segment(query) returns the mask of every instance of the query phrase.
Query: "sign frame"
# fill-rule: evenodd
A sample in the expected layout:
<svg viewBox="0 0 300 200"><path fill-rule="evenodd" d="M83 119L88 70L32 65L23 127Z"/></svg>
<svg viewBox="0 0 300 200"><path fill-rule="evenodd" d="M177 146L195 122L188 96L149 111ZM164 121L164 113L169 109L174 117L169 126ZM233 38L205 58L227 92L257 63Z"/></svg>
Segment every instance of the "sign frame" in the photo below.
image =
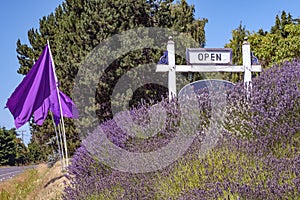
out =
<svg viewBox="0 0 300 200"><path fill-rule="evenodd" d="M186 58L187 64L194 65L232 65L232 49L230 48L187 48L186 51ZM220 54L224 53L228 54L229 52L229 62L219 61L221 62L215 62L211 61L205 62L192 62L191 59L191 54L189 53L204 53L213 54L213 53L218 54L216 53ZM217 59L217 57L215 57L213 58ZM204 55L206 56L208 54Z"/></svg>
<svg viewBox="0 0 300 200"><path fill-rule="evenodd" d="M213 82L215 82L222 83L224 87L230 88L235 86L236 84L232 82L226 80L218 79L205 79L201 80L198 80L190 83L186 85L182 88L180 90L178 93L178 96L184 95L184 91L187 90L188 90L189 87L191 87L193 88L193 92L197 93L197 90L194 85L201 84L202 84L201 88L209 87L209 85ZM205 84L208 83L210 84Z"/></svg>

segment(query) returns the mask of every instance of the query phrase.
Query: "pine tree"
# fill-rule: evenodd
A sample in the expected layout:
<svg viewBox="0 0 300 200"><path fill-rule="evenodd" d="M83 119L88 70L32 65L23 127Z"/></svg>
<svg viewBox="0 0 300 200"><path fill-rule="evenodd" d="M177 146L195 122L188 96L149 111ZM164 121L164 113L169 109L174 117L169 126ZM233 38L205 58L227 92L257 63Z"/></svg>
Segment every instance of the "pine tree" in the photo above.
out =
<svg viewBox="0 0 300 200"><path fill-rule="evenodd" d="M244 38L250 35L250 33L247 29L246 31L246 27L242 25L242 23L240 23L240 25L236 29L232 31L232 38L229 43L224 46L227 48L231 48L232 50L232 64L237 65L242 65L242 47L244 40ZM223 75L223 78L227 79L233 82L235 82L239 81L243 79L242 74L243 73L233 73L227 74L227 73Z"/></svg>
<svg viewBox="0 0 300 200"><path fill-rule="evenodd" d="M290 24L294 24L291 14L289 12L288 14L284 11L282 11L281 16L276 15L275 25L271 27L270 33L273 34L282 34L280 35L284 38L286 38L288 37L288 33L285 29L286 26Z"/></svg>
<svg viewBox="0 0 300 200"><path fill-rule="evenodd" d="M5 127L1 127L0 130L0 166L3 165L8 165L25 164L27 160L27 150L21 139L17 138L17 135L15 127L9 130L8 131Z"/></svg>
<svg viewBox="0 0 300 200"><path fill-rule="evenodd" d="M284 11L282 11L281 15L276 15L275 20L275 24L271 28L269 32L261 29L256 32L251 33L241 26L241 25L236 29L232 31L232 38L229 43L224 46L227 47L232 48L233 54L233 64L242 64L242 49L243 37L248 36L251 47L251 50L258 59L263 68L267 68L280 63L287 60L291 60L300 57L300 45L299 47L300 39L300 25L297 20L293 19L291 14ZM238 78L236 74L231 74L230 77L225 77L228 79L233 81L242 80L242 77Z"/></svg>
<svg viewBox="0 0 300 200"><path fill-rule="evenodd" d="M275 64L278 64L284 61L289 60L300 57L300 48L299 44L300 40L299 33L300 35L300 25L292 18L291 14L284 11L282 11L281 16L276 15L275 24L271 28L270 32L264 32L266 34L254 33L249 36L249 40L251 44L251 48L254 53L257 57L264 68L268 68Z"/></svg>
<svg viewBox="0 0 300 200"><path fill-rule="evenodd" d="M171 28L177 31L185 32L193 37L199 44L199 46L204 46L205 42L205 34L204 29L207 19L194 19L194 7L187 4L185 0L175 3L171 0L67 0L58 6L54 12L40 20L40 25L38 29L31 29L27 32L30 44L22 44L20 40L17 41L17 50L20 66L18 73L25 74L29 71L33 63L39 56L47 40L49 40L56 67L56 71L60 84L60 88L63 92L72 97L75 82L75 78L84 59L95 47L107 38L124 31L139 27L156 27ZM96 100L97 114L100 122L110 118L112 114L109 108L111 102L109 98L113 87L119 77L132 67L142 63L146 63L158 59L161 55L163 51L142 49L131 53L115 61L106 76L102 78L107 80L105 84L99 84L96 96ZM37 126L33 123L31 123L33 138L37 144L45 150L44 144L55 135L50 118L44 122L43 126ZM66 119L68 147L72 153L80 142L79 133L76 132L73 120ZM148 85L143 88L140 94L153 90L153 86ZM163 93L165 89L160 88L156 95ZM90 122L81 122L89 124ZM133 104L138 101L134 100Z"/></svg>

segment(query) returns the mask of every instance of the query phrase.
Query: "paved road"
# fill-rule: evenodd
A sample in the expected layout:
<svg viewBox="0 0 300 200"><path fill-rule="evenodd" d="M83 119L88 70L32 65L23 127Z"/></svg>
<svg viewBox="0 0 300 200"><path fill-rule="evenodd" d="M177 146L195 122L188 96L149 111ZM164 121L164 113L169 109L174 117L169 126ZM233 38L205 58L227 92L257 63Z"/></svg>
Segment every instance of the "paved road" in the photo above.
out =
<svg viewBox="0 0 300 200"><path fill-rule="evenodd" d="M8 179L13 177L18 174L22 173L24 170L32 168L34 168L37 166L21 166L19 167L16 166L12 167L1 167L0 170L0 182Z"/></svg>

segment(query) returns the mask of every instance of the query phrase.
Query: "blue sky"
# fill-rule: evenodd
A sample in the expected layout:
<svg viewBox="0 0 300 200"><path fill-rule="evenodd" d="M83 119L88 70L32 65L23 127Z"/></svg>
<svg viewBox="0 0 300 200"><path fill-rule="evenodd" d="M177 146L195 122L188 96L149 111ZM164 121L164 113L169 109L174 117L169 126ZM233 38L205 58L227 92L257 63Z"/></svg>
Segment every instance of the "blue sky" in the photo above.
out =
<svg viewBox="0 0 300 200"><path fill-rule="evenodd" d="M24 43L29 43L27 37L27 31L32 28L37 28L39 24L39 19L46 15L48 15L55 10L58 5L62 3L62 0L53 0L49 1L35 0L28 0L24 1L20 0L11 0L7 1L3 1L1 6L0 19L0 25L1 29L0 34L0 42L1 46L0 51L0 58L1 62L0 69L0 126L4 126L9 129L14 127L14 123L13 118L8 109L4 109L7 100L11 94L24 77L17 73L19 66L18 59L17 61L16 43L19 38ZM30 138L28 125L25 125L18 130L26 130L24 137L25 143L28 143Z"/></svg>
<svg viewBox="0 0 300 200"><path fill-rule="evenodd" d="M16 50L16 42L19 37L23 43L28 43L27 32L30 28L38 28L39 23L39 19L50 14L64 0L53 0L49 1L35 0L28 0L24 1L18 0L9 0L2 3L0 15L0 42L1 46L0 51L0 58L1 62L0 71L0 126L4 126L9 129L14 127L13 118L8 109L3 109L10 95L21 81L23 76L16 73L19 67ZM250 1L232 0L186 0L190 4L194 4L196 9L195 18L207 18L209 21L206 27L206 36L207 40L206 47L211 47L222 48L224 44L228 43L231 37L231 31L239 26L240 22L250 31L256 31L261 28L268 31L274 23L276 15L281 13L284 10L291 13L293 17L300 17L300 11L299 0L254 0ZM25 144L30 139L28 125L25 125L18 130L27 130L27 134L25 134Z"/></svg>

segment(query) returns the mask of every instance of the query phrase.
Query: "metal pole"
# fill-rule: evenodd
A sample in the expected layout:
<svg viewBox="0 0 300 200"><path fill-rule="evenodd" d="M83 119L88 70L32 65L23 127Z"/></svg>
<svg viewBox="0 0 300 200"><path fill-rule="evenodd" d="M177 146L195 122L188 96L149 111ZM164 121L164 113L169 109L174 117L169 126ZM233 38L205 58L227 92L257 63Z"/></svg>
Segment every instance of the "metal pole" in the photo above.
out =
<svg viewBox="0 0 300 200"><path fill-rule="evenodd" d="M20 132L21 134L22 143L25 144L24 137L24 132L26 132L26 130L19 130L15 132Z"/></svg>

